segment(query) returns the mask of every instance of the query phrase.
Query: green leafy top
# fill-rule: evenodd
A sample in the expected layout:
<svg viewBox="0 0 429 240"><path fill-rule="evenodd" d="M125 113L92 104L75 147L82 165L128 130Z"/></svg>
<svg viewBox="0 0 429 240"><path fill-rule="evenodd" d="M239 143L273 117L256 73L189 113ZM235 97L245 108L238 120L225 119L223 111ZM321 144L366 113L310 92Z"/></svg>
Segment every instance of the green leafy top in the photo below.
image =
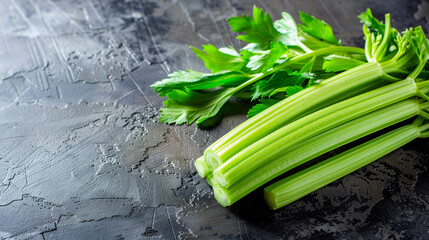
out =
<svg viewBox="0 0 429 240"><path fill-rule="evenodd" d="M244 82L250 78L250 76L242 72L238 71L234 71L215 73L212 74L208 73L203 73L191 70L185 71L177 71L172 73L168 75L168 78L157 82L151 85L154 90L159 93L160 96L166 96L170 92L174 90L183 90L186 88L192 90L201 90L214 88L219 87L234 87L239 85Z"/></svg>
<svg viewBox="0 0 429 240"><path fill-rule="evenodd" d="M246 65L247 69L248 68L252 71L261 70L259 71L264 72L273 67L277 63L283 62L288 59L287 53L288 49L283 43L275 41L276 42L271 42L269 50L252 52L245 50L243 52L243 58L248 59L248 63ZM284 60L279 60L282 58Z"/></svg>
<svg viewBox="0 0 429 240"><path fill-rule="evenodd" d="M240 70L245 64L239 53L233 48L231 47L220 48L218 49L209 43L208 45L203 45L203 51L200 50L194 47L190 47L193 51L205 64L206 68L211 70L212 72L216 72L232 70Z"/></svg>
<svg viewBox="0 0 429 240"><path fill-rule="evenodd" d="M279 99L272 99L262 98L259 103L255 105L249 110L247 115L249 118L254 116L257 114L258 114L266 109L279 102L281 100Z"/></svg>
<svg viewBox="0 0 429 240"><path fill-rule="evenodd" d="M220 109L229 99L232 96L230 88L215 90L217 91L205 92L201 93L186 88L182 90L173 90L167 94L168 99L164 102L165 108L161 109L161 115L159 119L159 122L181 124L185 123L190 124L194 122L198 124L216 115Z"/></svg>
<svg viewBox="0 0 429 240"><path fill-rule="evenodd" d="M265 44L269 44L273 41L278 41L282 34L274 27L271 17L268 13L263 13L263 10L256 7L254 7L253 12L253 20L250 16L244 15L237 17L232 17L227 20L231 27L233 32L245 32L247 35L240 35L236 38L251 43Z"/></svg>
<svg viewBox="0 0 429 240"><path fill-rule="evenodd" d="M287 87L293 87L298 86L302 88L301 86L306 79L310 79L314 78L313 74L293 72L287 70L285 71L279 71L273 74L272 76L265 80L265 79L258 82L252 87L253 92L252 97L252 101L261 97L269 97L277 93L282 91L287 92Z"/></svg>
<svg viewBox="0 0 429 240"><path fill-rule="evenodd" d="M273 23L269 13L263 13L262 9L254 7L253 12L253 19L249 16L244 15L237 17L232 17L227 20L234 32L244 32L246 35L240 35L236 38L253 44L249 46L245 47L245 49L266 49L271 42L282 42L285 46L289 47L293 46L301 48L305 52L313 51L300 40L302 39L310 42L314 45L320 45L326 47L330 45L340 45L339 41L334 36L331 27L325 22L300 11L300 17L303 24L298 26L290 14L283 12L281 19L276 21Z"/></svg>
<svg viewBox="0 0 429 240"><path fill-rule="evenodd" d="M371 29L371 31L376 32L383 33L385 30L385 25L382 23L372 15L372 13L371 9L368 8L365 12L361 13L358 17L363 25Z"/></svg>
<svg viewBox="0 0 429 240"><path fill-rule="evenodd" d="M322 52L322 56L334 54L341 49L339 41L335 38L329 25L321 20L304 13L300 13L302 25L297 25L291 15L287 13L282 13L282 19L273 22L269 14L254 6L253 17L244 15L237 17L233 17L227 20L234 32L245 33L236 37L249 43L238 52L232 47L225 47L217 48L210 44L202 46L202 50L194 47L189 48L203 61L206 67L212 73L204 73L191 70L172 72L167 78L150 85L159 95L169 98L164 102L165 108L161 109L160 122L180 124L185 123L190 124L194 122L204 125L219 117L221 109L228 101L232 97L251 99L263 99L258 111L252 111L255 113L269 106L273 99L279 100L295 93L316 82L313 72L323 76L324 70L321 66L321 62L313 52L325 48L336 49ZM328 62L336 61L332 58L325 61L326 69L336 72L345 68L333 68ZM355 50L351 51L360 54L361 50Z"/></svg>
<svg viewBox="0 0 429 240"><path fill-rule="evenodd" d="M321 40L325 41L334 45L340 45L340 43L335 37L332 30L331 26L325 22L303 12L299 12L300 18L303 25L300 25L300 29L304 32Z"/></svg>
<svg viewBox="0 0 429 240"><path fill-rule="evenodd" d="M376 19L372 14L371 10L367 8L367 11L358 16L363 24L363 29L365 36L365 56L369 62L376 62L382 65L386 79L397 80L405 78L409 78L416 79L420 74L427 64L429 53L429 43L421 27L409 28L401 33L391 26L390 14L385 14L385 22L383 23ZM392 72L396 76L391 76Z"/></svg>

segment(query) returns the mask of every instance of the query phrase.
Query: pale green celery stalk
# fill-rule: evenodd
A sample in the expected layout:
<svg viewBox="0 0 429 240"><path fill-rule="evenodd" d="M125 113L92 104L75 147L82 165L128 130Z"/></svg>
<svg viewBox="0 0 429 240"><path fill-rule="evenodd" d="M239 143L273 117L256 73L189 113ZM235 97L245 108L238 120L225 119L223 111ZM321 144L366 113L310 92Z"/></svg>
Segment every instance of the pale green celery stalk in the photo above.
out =
<svg viewBox="0 0 429 240"><path fill-rule="evenodd" d="M221 205L228 206L232 204L269 181L294 168L310 160L334 149L389 126L393 125L421 113L421 110L429 107L427 102L419 104L419 100L415 99L408 99L389 106L348 122L307 140L284 154L250 173L228 188L224 188L217 184L213 185L215 197ZM211 182L215 182L210 174L206 179Z"/></svg>
<svg viewBox="0 0 429 240"><path fill-rule="evenodd" d="M316 135L349 121L376 110L411 97L417 94L418 89L413 79L406 79L368 92L335 104L308 115L282 127L257 141L237 153L213 171L214 177L219 184L224 187L230 186L252 171L273 159L286 152L291 148ZM229 146L225 148L225 152L229 150Z"/></svg>
<svg viewBox="0 0 429 240"><path fill-rule="evenodd" d="M429 125L424 125L420 127L416 124L411 124L392 131L324 161L277 182L269 186L264 189L264 196L266 201L271 209L277 209L302 197L342 177L382 157L419 137L427 137L427 133L423 133L429 126Z"/></svg>
<svg viewBox="0 0 429 240"><path fill-rule="evenodd" d="M386 81L375 81L373 82L361 87L362 88L352 90L346 93L340 97L332 99L332 101L326 101L321 103L317 103L310 111L304 112L303 112L295 117L295 119L300 119L300 118L312 113L317 110L322 109L345 99L347 99L369 91L386 85ZM195 165L195 166L199 174L203 178L207 176L207 174L212 173L212 168L208 166L208 165L205 161L204 156L201 157L196 160ZM289 123L290 122L286 122L285 124Z"/></svg>
<svg viewBox="0 0 429 240"><path fill-rule="evenodd" d="M253 117L249 119L232 130L208 148L204 154L206 163L213 170L223 163L232 156L247 146L267 135L282 126L295 120L304 112L315 111L319 110L317 107L328 101L331 102L350 91L361 88L366 85L379 81L383 77L394 81L398 79L390 77L383 71L383 65L376 63L366 63L349 70L341 73L303 90L283 100Z"/></svg>

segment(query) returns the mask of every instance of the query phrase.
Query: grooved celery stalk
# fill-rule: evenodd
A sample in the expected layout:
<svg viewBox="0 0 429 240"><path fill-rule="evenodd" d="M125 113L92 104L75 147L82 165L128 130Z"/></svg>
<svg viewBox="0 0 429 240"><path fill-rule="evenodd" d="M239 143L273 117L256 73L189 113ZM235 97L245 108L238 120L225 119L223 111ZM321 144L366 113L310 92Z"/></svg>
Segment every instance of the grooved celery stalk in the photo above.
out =
<svg viewBox="0 0 429 240"><path fill-rule="evenodd" d="M264 165L250 173L228 188L222 187L213 180L211 175L207 175L207 180L213 186L215 197L221 205L228 206L232 204L264 184L287 171L327 152L372 133L412 117L421 113L421 110L429 107L427 102L419 104L419 100L415 99L408 99L368 114L348 122L307 140L281 156Z"/></svg>
<svg viewBox="0 0 429 240"><path fill-rule="evenodd" d="M226 187L230 186L249 173L262 165L283 154L293 147L314 136L349 121L371 112L413 96L417 93L418 89L413 79L406 79L368 92L327 107L312 114L310 114L279 129L259 140L255 142L233 156L227 161L217 168L213 173L214 178L221 186Z"/></svg>
<svg viewBox="0 0 429 240"><path fill-rule="evenodd" d="M318 110L318 106L325 105L325 101L331 103L348 92L376 82L381 78L386 78L393 81L398 80L386 74L397 70L389 65L385 65L377 63L366 63L332 77L317 84L307 88L283 100L241 124L223 137L213 145L208 148L204 154L206 162L212 170L216 168L242 149L274 131L285 124L294 120L304 112L308 112L312 109ZM384 72L383 67L388 67L389 72Z"/></svg>
<svg viewBox="0 0 429 240"><path fill-rule="evenodd" d="M271 209L277 209L304 196L309 193L318 189L356 170L380 158L419 137L424 137L428 136L424 132L429 126L425 125L420 127L415 124L411 124L392 131L335 156L290 176L269 186L264 189L264 197L266 201Z"/></svg>
<svg viewBox="0 0 429 240"><path fill-rule="evenodd" d="M301 115L296 116L296 119L300 119L299 118L307 115L312 113L317 110L328 106L344 99L346 99L371 90L384 86L386 83L386 81L376 81L368 84L358 89L352 90L342 96L335 99L331 102L320 103L312 109L312 111L305 112L301 113ZM205 178L207 175L212 173L213 168L208 165L204 158L204 156L202 156L195 160L195 166L197 171L201 177ZM285 122L285 124L289 123L290 121L289 122Z"/></svg>
<svg viewBox="0 0 429 240"><path fill-rule="evenodd" d="M374 81L367 84L358 88L352 89L346 93L341 96L334 98L329 101L321 102L314 106L309 110L300 112L300 114L297 113L295 117L288 120L290 121L285 120L284 125L314 112L330 105L338 102L358 95L377 88L384 86L390 82L379 79L381 81ZM197 170L201 177L205 177L214 170L214 166L218 167L221 162L219 158L217 163L213 163L213 165L209 165L204 158L206 156L202 156L195 161L195 166ZM217 146L222 150L225 146L225 145L221 146ZM207 150L211 152L211 149ZM215 158L211 160L216 160Z"/></svg>

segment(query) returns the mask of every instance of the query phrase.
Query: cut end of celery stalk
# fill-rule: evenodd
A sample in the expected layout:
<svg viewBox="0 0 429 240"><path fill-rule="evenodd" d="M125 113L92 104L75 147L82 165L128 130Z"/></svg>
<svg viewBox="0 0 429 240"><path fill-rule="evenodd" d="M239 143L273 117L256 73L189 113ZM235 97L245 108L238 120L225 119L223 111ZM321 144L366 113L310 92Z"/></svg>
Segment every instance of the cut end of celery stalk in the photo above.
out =
<svg viewBox="0 0 429 240"><path fill-rule="evenodd" d="M229 187L230 185L228 181L226 180L225 175L223 175L220 171L216 170L214 170L213 173L213 178L218 182L220 186L225 187Z"/></svg>
<svg viewBox="0 0 429 240"><path fill-rule="evenodd" d="M218 183L213 179L213 177L212 173L210 173L206 176L206 179L207 183L211 186L213 186Z"/></svg>
<svg viewBox="0 0 429 240"><path fill-rule="evenodd" d="M204 160L204 156L202 156L196 160L194 165L199 175L204 178L205 177L210 173L211 173L211 171L208 166Z"/></svg>
<svg viewBox="0 0 429 240"><path fill-rule="evenodd" d="M308 179L303 178L302 181L295 182L289 181L293 183L285 182L287 183L283 186L282 185L283 190L280 195L276 193L275 188L272 184L264 189L264 198L269 208L273 210L276 210L301 198L311 192L311 191L304 192L299 189L305 189L313 183L305 181ZM315 190L317 189L313 189L313 191Z"/></svg>
<svg viewBox="0 0 429 240"><path fill-rule="evenodd" d="M222 206L227 207L225 206L230 206L232 203L229 198L228 195L223 188L218 185L214 184L216 185L212 185L213 187L214 194L215 198Z"/></svg>
<svg viewBox="0 0 429 240"><path fill-rule="evenodd" d="M264 198L267 204L271 210L275 210L279 208L276 203L275 198L272 194L273 193L265 190L264 191Z"/></svg>
<svg viewBox="0 0 429 240"><path fill-rule="evenodd" d="M213 170L220 166L223 163L214 151L210 149L206 149L205 153L204 151L204 156L206 164L208 165L209 169Z"/></svg>

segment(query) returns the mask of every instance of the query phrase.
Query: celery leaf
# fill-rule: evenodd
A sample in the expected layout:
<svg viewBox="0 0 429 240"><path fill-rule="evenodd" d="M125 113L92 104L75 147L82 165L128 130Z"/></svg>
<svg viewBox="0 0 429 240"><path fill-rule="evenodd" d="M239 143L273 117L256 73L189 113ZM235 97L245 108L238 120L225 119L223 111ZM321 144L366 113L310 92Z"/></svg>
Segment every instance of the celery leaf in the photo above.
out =
<svg viewBox="0 0 429 240"><path fill-rule="evenodd" d="M275 104L280 101L282 100L280 99L270 99L262 98L261 100L260 98L260 103L255 105L248 111L247 116L250 118L261 112Z"/></svg>
<svg viewBox="0 0 429 240"><path fill-rule="evenodd" d="M237 17L232 17L227 20L231 27L233 32L245 32L247 35L240 35L236 38L251 43L268 44L271 42L277 40L281 33L277 31L274 27L271 17L268 13L263 13L263 10L256 7L254 7L253 12L253 20L250 16L244 15Z"/></svg>
<svg viewBox="0 0 429 240"><path fill-rule="evenodd" d="M206 68L211 70L213 72L218 72L228 70L240 70L246 63L241 59L240 55L234 48L230 47L220 48L218 49L209 43L208 45L203 45L203 51L200 50L194 47L190 47L193 51L205 64Z"/></svg>
<svg viewBox="0 0 429 240"><path fill-rule="evenodd" d="M262 97L267 97L273 95L273 92L280 88L284 88L290 86L294 86L303 84L304 80L312 78L312 74L287 71L278 71L269 78L261 80L252 86L252 92L253 90L252 96L252 100Z"/></svg>
<svg viewBox="0 0 429 240"><path fill-rule="evenodd" d="M154 83L150 86L161 96L166 96L170 92L176 89L183 90L185 87L191 90L201 90L219 87L234 87L239 85L249 79L248 75L242 72L238 71L233 71L214 73L203 73L191 70L185 71L177 71L172 73L168 75L168 78Z"/></svg>
<svg viewBox="0 0 429 240"><path fill-rule="evenodd" d="M358 17L362 23L372 30L380 33L383 33L385 28L385 25L383 24L377 19L372 15L371 9L368 8L365 12L361 13Z"/></svg>
<svg viewBox="0 0 429 240"><path fill-rule="evenodd" d="M269 69L273 67L276 62L286 53L288 49L283 43L279 42L272 42L270 45L270 51L252 52L254 53L248 52L252 54L249 58L249 62L247 63L246 67L251 69L253 71L260 69L261 72L264 72Z"/></svg>
<svg viewBox="0 0 429 240"><path fill-rule="evenodd" d="M296 86L290 86L279 88L278 88L271 93L270 96L271 98L271 96L281 92L285 92L287 97L292 95L304 89L303 87L299 85L294 85Z"/></svg>
<svg viewBox="0 0 429 240"><path fill-rule="evenodd" d="M214 91L201 93L187 88L181 90L173 90L167 94L168 100L164 101L165 107L160 110L161 114L158 121L170 124L174 123L179 125L184 123L191 124L195 122L198 124L203 122L203 121L216 115L224 104L229 100L233 93L232 88L221 89Z"/></svg>
<svg viewBox="0 0 429 240"><path fill-rule="evenodd" d="M229 18L228 22L234 32L244 32L246 35L240 35L236 38L251 43L243 48L250 51L259 50L267 50L270 43L278 41L287 46L302 46L298 36L298 32L295 21L293 19L288 13L282 12L282 19L278 20L273 23L272 19L268 13L263 13L262 9L254 7L253 12L253 20L250 16L244 15L237 17Z"/></svg>
<svg viewBox="0 0 429 240"><path fill-rule="evenodd" d="M335 45L340 45L339 41L335 38L334 34L333 34L331 26L322 20L316 18L310 15L303 12L299 12L300 18L303 25L299 25L300 29L304 32L310 35L319 39Z"/></svg>

